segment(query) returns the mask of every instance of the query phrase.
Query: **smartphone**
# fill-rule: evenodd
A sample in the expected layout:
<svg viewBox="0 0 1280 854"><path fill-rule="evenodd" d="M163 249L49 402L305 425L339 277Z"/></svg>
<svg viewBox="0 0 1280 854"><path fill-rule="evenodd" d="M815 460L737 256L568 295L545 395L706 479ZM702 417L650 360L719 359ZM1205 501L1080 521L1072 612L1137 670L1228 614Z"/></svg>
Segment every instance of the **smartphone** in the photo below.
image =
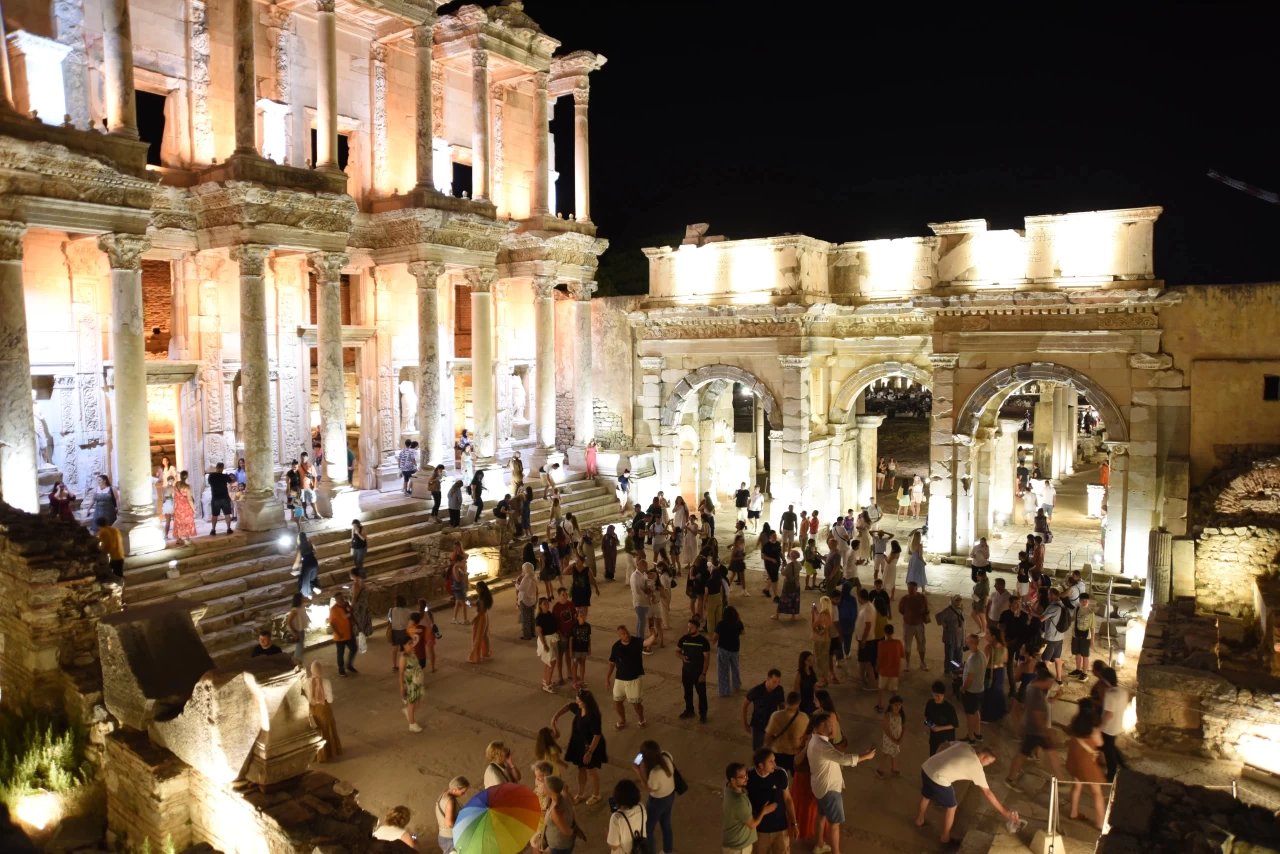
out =
<svg viewBox="0 0 1280 854"><path fill-rule="evenodd" d="M638 753L635 757L634 761L634 765L637 766L641 765L642 759L642 754Z"/></svg>
<svg viewBox="0 0 1280 854"><path fill-rule="evenodd" d="M607 800L610 813L616 812L617 810L615 799L613 797L609 797Z"/></svg>

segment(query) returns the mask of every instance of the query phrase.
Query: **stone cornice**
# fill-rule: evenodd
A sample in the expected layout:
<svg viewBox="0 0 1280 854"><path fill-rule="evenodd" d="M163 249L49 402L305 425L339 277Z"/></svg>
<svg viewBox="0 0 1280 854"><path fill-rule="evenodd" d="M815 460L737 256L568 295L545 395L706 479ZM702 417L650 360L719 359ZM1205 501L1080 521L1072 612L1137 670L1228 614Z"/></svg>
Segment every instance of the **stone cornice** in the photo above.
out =
<svg viewBox="0 0 1280 854"><path fill-rule="evenodd" d="M523 3L515 3L485 8L470 4L462 6L452 14L439 17L436 28L436 43L442 47L446 56L457 54L461 45L492 51L516 62L525 62L540 70L548 70L552 53L561 45L559 41L545 34L537 23L523 11Z"/></svg>
<svg viewBox="0 0 1280 854"><path fill-rule="evenodd" d="M144 210L150 207L156 181L121 173L98 158L76 152L63 145L48 142L28 141L8 136L0 136L0 216L17 205L22 197L40 197L61 201L85 202L108 206Z"/></svg>
<svg viewBox="0 0 1280 854"><path fill-rule="evenodd" d="M730 252L744 248L763 247L785 247L790 246L817 251L826 251L832 249L832 244L806 235L794 234L741 240L709 242L697 247L699 251ZM680 246L645 247L641 251L650 259L668 256L680 251Z"/></svg>
<svg viewBox="0 0 1280 854"><path fill-rule="evenodd" d="M472 213L464 213L428 208L406 208L377 214L370 218L368 227L357 226L350 244L377 251L423 245L443 246L485 253L499 253L504 240L517 225L513 222L489 219Z"/></svg>
<svg viewBox="0 0 1280 854"><path fill-rule="evenodd" d="M529 232L507 234L503 239L499 259L500 264L516 264L543 261L552 261L558 264L581 267L594 270L598 263L598 258L609 246L608 240L576 232L562 232L550 237Z"/></svg>
<svg viewBox="0 0 1280 854"><path fill-rule="evenodd" d="M1153 310L1182 303L1182 295L1158 286L1139 289L1107 288L1103 289L980 292L941 296L935 295L912 297L908 303L914 308L932 315L1022 313L1026 314L1106 312L1111 311Z"/></svg>
<svg viewBox="0 0 1280 854"><path fill-rule="evenodd" d="M259 227L294 230L305 233L320 233L343 236L343 243L351 230L353 218L358 209L354 199L345 194L311 193L267 187L247 182L229 181L223 184L201 184L191 190L198 228L202 230L233 228L241 230ZM263 240L264 244L284 242Z"/></svg>

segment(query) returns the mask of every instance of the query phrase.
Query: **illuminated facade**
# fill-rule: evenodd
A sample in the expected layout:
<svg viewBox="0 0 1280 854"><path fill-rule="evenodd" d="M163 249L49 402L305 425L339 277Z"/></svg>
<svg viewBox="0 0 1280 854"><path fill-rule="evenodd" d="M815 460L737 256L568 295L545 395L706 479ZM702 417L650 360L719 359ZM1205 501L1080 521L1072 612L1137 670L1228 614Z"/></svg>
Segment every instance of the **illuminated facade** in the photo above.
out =
<svg viewBox="0 0 1280 854"><path fill-rule="evenodd" d="M162 453L191 473L196 490L215 463L247 460L248 484L240 525L254 531L284 524L278 481L288 461L311 449L314 430L326 447L323 505L349 501L353 488L396 488L396 452L407 437L421 440L424 462L444 461L463 427L474 430L478 465L501 464L520 451L539 461L557 454L556 400L576 407L571 436L559 438L579 458L592 437L589 321L594 270L605 247L589 217L588 82L605 58L581 51L565 55L516 2L437 15L437 0L229 2L133 0L63 3L7 3L8 49L0 117L0 278L4 364L0 366L0 473L5 501L29 511L60 478L83 499L103 472L118 486L132 554L161 548L153 473ZM573 194L557 206L551 117L558 98L573 98L573 127L560 135L574 150ZM571 346L573 369L556 381L556 327ZM341 447L356 455L350 485Z"/></svg>
<svg viewBox="0 0 1280 854"><path fill-rule="evenodd" d="M769 441L769 482L776 514L779 502L821 511L823 519L872 501L880 415L865 414L864 391L887 378L899 377L932 390L927 550L964 556L978 537L990 534L1013 516L1018 422L999 419L1000 403L1034 382L1045 410L1042 466L1055 478L1074 470L1077 403L1081 394L1101 415L1113 464L1103 562L1108 569L1146 575L1149 530L1160 525L1184 534L1188 491L1185 440L1177 430L1188 421L1189 392L1162 347L1160 312L1181 300L1156 279L1152 262L1153 229L1160 207L1026 218L1025 230L991 231L983 219L930 225L934 236L833 244L803 236L731 241L705 235L706 226L691 226L683 245L644 250L650 261L650 294L632 311L638 397L633 419L636 442L654 453L655 489L700 494L706 482L689 489L689 458L704 454L723 393L735 386L757 397L757 466Z"/></svg>

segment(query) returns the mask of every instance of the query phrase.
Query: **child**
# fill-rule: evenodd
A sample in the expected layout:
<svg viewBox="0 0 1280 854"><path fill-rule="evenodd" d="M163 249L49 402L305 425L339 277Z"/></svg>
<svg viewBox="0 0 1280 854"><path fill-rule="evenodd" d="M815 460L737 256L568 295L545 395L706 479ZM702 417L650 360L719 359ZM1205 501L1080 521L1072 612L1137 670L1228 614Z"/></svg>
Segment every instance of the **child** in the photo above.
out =
<svg viewBox="0 0 1280 854"><path fill-rule="evenodd" d="M902 697L895 695L889 699L889 706L884 716L881 761L875 773L881 778L886 778L885 767L889 765L893 776L900 776L899 757L902 739L905 731L905 714Z"/></svg>
<svg viewBox="0 0 1280 854"><path fill-rule="evenodd" d="M430 663L430 672L437 672L436 655L435 649L436 641L440 636L440 631L429 609L426 599L419 599L417 604L420 617L420 623L423 628L423 648L425 648L426 656ZM425 662L420 661L420 666L425 667Z"/></svg>
<svg viewBox="0 0 1280 854"><path fill-rule="evenodd" d="M553 767L555 776L562 776L567 766L562 757L562 752L551 729L544 727L538 731L535 740L535 759L549 762Z"/></svg>
<svg viewBox="0 0 1280 854"><path fill-rule="evenodd" d="M586 673L587 661L590 653L592 626L588 623L586 611L578 610L576 614L576 621L571 630L570 637L570 651L572 658L571 664L574 681L574 687L578 689L586 687Z"/></svg>
<svg viewBox="0 0 1280 854"><path fill-rule="evenodd" d="M817 549L815 539L809 538L804 550L804 558L806 566L805 577L805 590L815 590L817 573L822 564L822 558Z"/></svg>
<svg viewBox="0 0 1280 854"><path fill-rule="evenodd" d="M895 630L893 624L885 624L884 629L884 637L877 645L877 652L878 696L875 711L884 712L884 696L886 692L897 692L902 663L905 656L904 644L895 638Z"/></svg>
<svg viewBox="0 0 1280 854"><path fill-rule="evenodd" d="M1029 590L1031 577L1030 572L1034 564L1028 557L1027 552L1021 550L1018 554L1019 561L1017 568L1017 592L1019 596L1025 599Z"/></svg>
<svg viewBox="0 0 1280 854"><path fill-rule="evenodd" d="M301 531L301 522L305 517L305 510L303 502L300 499L298 491L290 486L287 494L288 506L291 516L298 530Z"/></svg>
<svg viewBox="0 0 1280 854"><path fill-rule="evenodd" d="M1094 635L1095 615L1089 611L1090 601L1090 594L1086 592L1080 595L1078 601L1079 605L1073 619L1073 631L1071 639L1071 649L1075 659L1075 670L1069 675L1074 676L1081 682L1088 681L1087 669L1091 643Z"/></svg>
<svg viewBox="0 0 1280 854"><path fill-rule="evenodd" d="M955 740L955 734L958 723L958 717L954 708L946 699L946 685L941 681L935 681L931 687L931 700L926 704L924 718L926 727L929 731L929 740L930 756L934 755L939 749Z"/></svg>

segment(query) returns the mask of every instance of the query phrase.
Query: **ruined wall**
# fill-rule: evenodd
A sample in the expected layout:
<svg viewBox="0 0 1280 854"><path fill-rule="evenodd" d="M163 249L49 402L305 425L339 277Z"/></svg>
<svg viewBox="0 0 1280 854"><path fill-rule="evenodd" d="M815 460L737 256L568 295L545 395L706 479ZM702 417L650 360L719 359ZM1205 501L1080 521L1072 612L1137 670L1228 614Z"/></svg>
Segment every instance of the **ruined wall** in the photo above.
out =
<svg viewBox="0 0 1280 854"><path fill-rule="evenodd" d="M632 332L628 315L638 307L640 299L636 297L605 297L592 299L593 367L593 405L597 443L601 448L620 449L632 447L630 436L633 422L635 357Z"/></svg>
<svg viewBox="0 0 1280 854"><path fill-rule="evenodd" d="M1249 622L1256 620L1254 597L1255 580L1259 575L1274 574L1280 567L1280 530L1250 525L1238 527L1204 527L1196 546L1195 561L1195 587L1198 611L1241 618Z"/></svg>

